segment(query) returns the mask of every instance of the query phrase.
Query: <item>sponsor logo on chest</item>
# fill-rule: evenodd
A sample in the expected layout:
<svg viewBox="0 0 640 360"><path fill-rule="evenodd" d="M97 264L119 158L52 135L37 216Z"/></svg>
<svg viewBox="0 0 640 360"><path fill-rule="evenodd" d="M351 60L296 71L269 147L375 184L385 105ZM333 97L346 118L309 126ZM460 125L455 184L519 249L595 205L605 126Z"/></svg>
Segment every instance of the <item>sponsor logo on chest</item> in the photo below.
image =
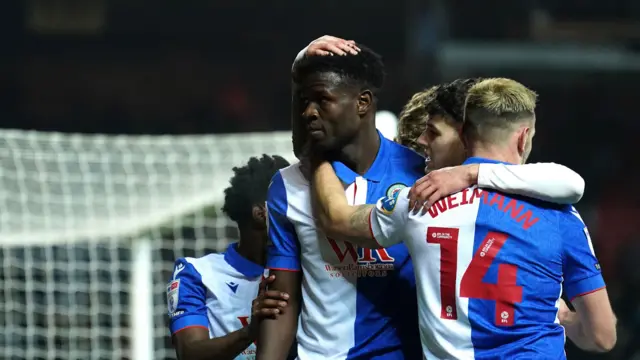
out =
<svg viewBox="0 0 640 360"><path fill-rule="evenodd" d="M329 273L330 277L338 278L345 277L353 278L364 277L382 277L387 276L389 271L393 271L395 258L390 255L386 249L366 249L357 247L350 243L326 238L331 250L332 259L325 266L325 270Z"/></svg>

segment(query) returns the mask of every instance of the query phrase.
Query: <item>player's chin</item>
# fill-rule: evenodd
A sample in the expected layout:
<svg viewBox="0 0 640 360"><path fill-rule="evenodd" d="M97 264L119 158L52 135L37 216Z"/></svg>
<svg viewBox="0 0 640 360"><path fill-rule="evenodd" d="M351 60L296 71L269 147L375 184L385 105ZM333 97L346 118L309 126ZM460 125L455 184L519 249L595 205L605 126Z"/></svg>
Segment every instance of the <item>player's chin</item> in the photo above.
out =
<svg viewBox="0 0 640 360"><path fill-rule="evenodd" d="M335 142L332 138L325 136L321 136L323 137L312 138L310 144L310 151L317 152L323 152L321 153L333 151L335 147Z"/></svg>

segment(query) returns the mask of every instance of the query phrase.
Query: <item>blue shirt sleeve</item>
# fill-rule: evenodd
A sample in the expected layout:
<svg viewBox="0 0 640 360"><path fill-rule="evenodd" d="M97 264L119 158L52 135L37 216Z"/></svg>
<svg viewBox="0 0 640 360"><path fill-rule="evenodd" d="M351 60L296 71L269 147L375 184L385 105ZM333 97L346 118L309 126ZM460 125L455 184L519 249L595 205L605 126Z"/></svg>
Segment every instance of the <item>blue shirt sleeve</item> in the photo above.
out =
<svg viewBox="0 0 640 360"><path fill-rule="evenodd" d="M203 327L208 329L208 322L206 302L206 289L202 281L201 275L197 271L186 259L181 258L176 261L172 278L167 285L167 297L170 331L172 335L183 329L190 327Z"/></svg>
<svg viewBox="0 0 640 360"><path fill-rule="evenodd" d="M268 234L269 238L269 242L267 254L267 267L271 270L300 271L300 261L299 242L293 225L287 217L288 199L284 181L280 172L277 172L274 176L268 190L267 197Z"/></svg>
<svg viewBox="0 0 640 360"><path fill-rule="evenodd" d="M581 219L578 213L573 207L571 207L563 214L564 218L560 219L560 224L563 246L563 268L564 288L565 292L570 300L575 298L595 291L605 287L605 283L602 276L600 266L594 252L593 246L586 226Z"/></svg>

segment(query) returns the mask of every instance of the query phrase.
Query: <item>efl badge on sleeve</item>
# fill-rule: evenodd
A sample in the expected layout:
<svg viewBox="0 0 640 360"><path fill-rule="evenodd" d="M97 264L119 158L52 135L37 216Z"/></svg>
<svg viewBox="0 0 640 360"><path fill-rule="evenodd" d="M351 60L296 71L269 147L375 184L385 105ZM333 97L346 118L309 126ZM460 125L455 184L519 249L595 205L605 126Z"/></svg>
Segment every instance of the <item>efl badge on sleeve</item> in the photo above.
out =
<svg viewBox="0 0 640 360"><path fill-rule="evenodd" d="M167 301L169 314L176 312L178 303L179 293L180 279L178 279L170 282L167 287Z"/></svg>
<svg viewBox="0 0 640 360"><path fill-rule="evenodd" d="M388 215L392 213L397 203L396 198L386 198L382 201L382 205L381 207L383 212Z"/></svg>
<svg viewBox="0 0 640 360"><path fill-rule="evenodd" d="M397 203L397 199L399 194L399 191L395 191L391 196L388 196L382 200L381 207L382 211L386 214L390 215L393 211L394 210Z"/></svg>
<svg viewBox="0 0 640 360"><path fill-rule="evenodd" d="M389 198L392 198L394 194L395 194L402 190L402 189L407 187L407 186L401 183L395 183L388 188L386 192L386 196Z"/></svg>

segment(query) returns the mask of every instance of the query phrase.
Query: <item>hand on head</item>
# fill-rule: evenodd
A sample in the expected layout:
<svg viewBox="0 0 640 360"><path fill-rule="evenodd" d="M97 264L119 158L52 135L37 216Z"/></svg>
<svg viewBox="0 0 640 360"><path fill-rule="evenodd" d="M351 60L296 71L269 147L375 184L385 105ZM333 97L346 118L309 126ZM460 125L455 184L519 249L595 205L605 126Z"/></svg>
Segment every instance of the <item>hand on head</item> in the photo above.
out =
<svg viewBox="0 0 640 360"><path fill-rule="evenodd" d="M352 55L357 55L360 50L357 46L355 40L347 40L329 35L325 35L312 41L306 48L305 55L308 56L331 56L335 55L344 56L349 54Z"/></svg>

